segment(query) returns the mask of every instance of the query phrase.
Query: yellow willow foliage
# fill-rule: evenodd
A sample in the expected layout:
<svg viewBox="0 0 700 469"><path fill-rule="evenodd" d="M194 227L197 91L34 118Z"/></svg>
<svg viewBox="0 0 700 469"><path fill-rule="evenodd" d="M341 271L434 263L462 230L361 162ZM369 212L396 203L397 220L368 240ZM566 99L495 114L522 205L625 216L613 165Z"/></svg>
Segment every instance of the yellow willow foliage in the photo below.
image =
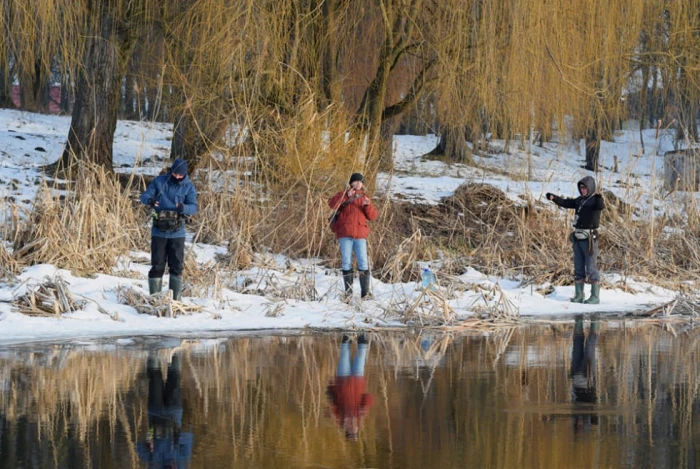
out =
<svg viewBox="0 0 700 469"><path fill-rule="evenodd" d="M0 53L14 58L20 69L29 69L38 59L47 70L54 57L64 70L75 71L80 64L85 38L89 36L96 10L107 9L117 18L127 18L123 28L134 33L135 40L156 36L164 38L164 87L172 91L176 102L168 103L173 115L183 111L216 124L234 121L247 128L263 128L263 134L251 136L260 154L268 151L291 152L288 129L296 119L311 115L329 104L346 113L338 121L350 123L378 65L390 25L414 23L404 49L409 52L389 71L393 75L387 96L403 98L412 91L414 76L424 63L436 63L426 78L436 98L437 116L444 124L469 126L478 131L498 131L507 136L525 132L533 126L546 133L556 121L562 129L565 115L573 117L579 130L623 114L623 93L641 66L653 65L662 77L659 87L690 102L698 101L700 86L699 0L474 0L357 2L288 0L273 2L266 0L129 0L7 0L0 3ZM306 142L317 141L324 130L335 128L331 141L337 142L348 127L319 118L313 138L306 130L296 134ZM317 145L304 145L311 150L297 170L316 157ZM355 146L344 159L349 167L357 163ZM304 109L310 96L317 108L314 112Z"/></svg>
<svg viewBox="0 0 700 469"><path fill-rule="evenodd" d="M460 10L453 12L449 22L451 27L462 32L457 43L446 44L444 58L454 61L446 66L448 71L442 107L448 117L458 118L460 111L450 108L455 105L460 106L466 123L481 119L480 113L507 129L524 132L531 124L545 125L555 119L561 121L565 115L588 119L597 117L594 107L602 107L602 111L619 114L621 93L630 73L630 60L637 47L646 6L644 2L583 0L542 2L538 0L527 0L516 2L464 2Z"/></svg>

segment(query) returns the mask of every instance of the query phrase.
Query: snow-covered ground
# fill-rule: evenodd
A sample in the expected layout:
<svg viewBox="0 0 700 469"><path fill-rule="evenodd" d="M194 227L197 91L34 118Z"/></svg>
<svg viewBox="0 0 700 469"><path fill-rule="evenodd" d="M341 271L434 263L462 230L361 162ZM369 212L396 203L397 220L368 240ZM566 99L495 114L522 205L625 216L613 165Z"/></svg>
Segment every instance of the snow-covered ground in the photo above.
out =
<svg viewBox="0 0 700 469"><path fill-rule="evenodd" d="M148 253L134 253L114 272L138 272L128 277L101 275L91 278L78 277L49 265L36 265L25 270L16 284L0 286L0 343L84 337L153 334L186 334L220 331L295 328L342 328L396 326L401 324L394 315L402 306L413 304L423 291L416 283L384 284L373 278L374 300L347 304L340 300L341 279L338 272L328 270L314 260L294 260L261 254L256 265L266 265L239 272L205 295L186 297L185 301L203 307L202 313L175 318L160 318L138 314L133 308L119 303L114 288L125 285L147 292ZM475 158L475 167L420 158L437 144L436 136L396 136L395 172L378 178L378 192L425 203L436 203L466 181L486 183L499 188L515 201L530 197L543 200L546 192L574 196L575 182L589 173L583 169L581 144L566 142L520 148L520 142L510 142L508 153L503 153L505 141L490 141L488 151ZM602 291L602 305L593 306L569 303L574 287L556 287L549 294L540 286L523 286L516 281L486 276L472 269L458 279L464 291L450 296L449 305L460 317L467 317L475 311L495 306L502 294L520 314L530 316L568 314L583 312L619 312L632 311L668 302L676 293L607 273L604 284L613 286ZM645 153L641 148L638 130L618 131L615 142L602 142L602 164L607 168L599 177L599 185L639 208L638 216L647 216L653 203L655 213L678 211L696 195L663 193L663 153L674 147L669 131L662 131L657 140L655 130L644 131ZM40 166L56 161L62 151L71 118L0 110L0 213L6 207L5 198L29 208L42 176ZM115 137L114 160L116 170L154 174L159 172L169 154L171 129L169 125L119 121ZM71 292L84 300L82 309L58 318L27 317L14 311L10 302L29 288L57 274L67 281ZM315 289L316 301L273 298L263 292L289 290L304 277ZM215 255L227 251L224 247L188 244L200 263L215 262ZM611 171L616 157L618 173Z"/></svg>

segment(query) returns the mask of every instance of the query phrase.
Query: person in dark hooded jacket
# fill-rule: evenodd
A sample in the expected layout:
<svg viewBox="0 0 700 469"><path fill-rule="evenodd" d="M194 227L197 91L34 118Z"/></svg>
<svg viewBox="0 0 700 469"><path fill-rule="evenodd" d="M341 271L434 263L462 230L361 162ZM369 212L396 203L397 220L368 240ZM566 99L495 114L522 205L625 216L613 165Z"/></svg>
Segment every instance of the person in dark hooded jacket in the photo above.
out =
<svg viewBox="0 0 700 469"><path fill-rule="evenodd" d="M573 247L574 261L575 296L570 301L578 303L599 304L600 286L600 274L597 267L598 245L597 239L601 213L605 206L603 197L596 192L596 184L594 178L590 176L586 176L578 182L577 186L581 195L575 199L560 197L551 193L546 194L547 199L562 207L575 210L573 225L574 231L570 236ZM584 285L586 277L591 284L591 296L585 300Z"/></svg>
<svg viewBox="0 0 700 469"><path fill-rule="evenodd" d="M184 262L185 226L185 217L196 214L198 210L196 191L187 174L187 163L181 159L176 159L168 172L155 178L141 196L140 201L154 209L151 246L151 268L148 279L150 295L162 291L162 278L164 274L166 263L169 269L169 287L173 294L173 299L180 300L182 289L182 274Z"/></svg>

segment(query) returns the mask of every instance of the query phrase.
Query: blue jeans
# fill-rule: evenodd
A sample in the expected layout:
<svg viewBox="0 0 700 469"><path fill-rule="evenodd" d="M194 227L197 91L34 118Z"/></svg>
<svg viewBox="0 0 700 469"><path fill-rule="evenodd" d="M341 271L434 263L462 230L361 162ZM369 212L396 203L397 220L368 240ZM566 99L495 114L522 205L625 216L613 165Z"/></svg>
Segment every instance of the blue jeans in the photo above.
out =
<svg viewBox="0 0 700 469"><path fill-rule="evenodd" d="M342 270L347 271L352 270L352 253L354 249L356 260L357 260L358 270L362 271L369 270L367 251L367 243L366 239L358 239L350 237L339 238L339 243L341 255Z"/></svg>
<svg viewBox="0 0 700 469"><path fill-rule="evenodd" d="M337 372L337 377L364 376L365 361L367 356L368 344L358 344L357 351L351 367L351 362L350 358L351 352L351 343L342 343L340 350L340 354Z"/></svg>

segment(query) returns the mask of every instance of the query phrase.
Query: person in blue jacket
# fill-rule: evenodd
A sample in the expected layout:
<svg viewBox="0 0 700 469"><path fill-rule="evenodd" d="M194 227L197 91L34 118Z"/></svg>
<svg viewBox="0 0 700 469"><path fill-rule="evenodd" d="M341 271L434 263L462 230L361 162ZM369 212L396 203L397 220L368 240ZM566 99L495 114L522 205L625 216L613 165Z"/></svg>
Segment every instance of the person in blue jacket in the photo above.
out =
<svg viewBox="0 0 700 469"><path fill-rule="evenodd" d="M148 280L150 295L162 291L162 279L167 261L170 276L169 287L173 293L173 299L180 300L182 291L182 274L184 262L185 226L184 218L196 214L198 210L196 189L187 175L187 163L181 159L176 159L172 165L168 173L156 177L141 196L140 201L144 204L154 208L151 245L151 267Z"/></svg>

